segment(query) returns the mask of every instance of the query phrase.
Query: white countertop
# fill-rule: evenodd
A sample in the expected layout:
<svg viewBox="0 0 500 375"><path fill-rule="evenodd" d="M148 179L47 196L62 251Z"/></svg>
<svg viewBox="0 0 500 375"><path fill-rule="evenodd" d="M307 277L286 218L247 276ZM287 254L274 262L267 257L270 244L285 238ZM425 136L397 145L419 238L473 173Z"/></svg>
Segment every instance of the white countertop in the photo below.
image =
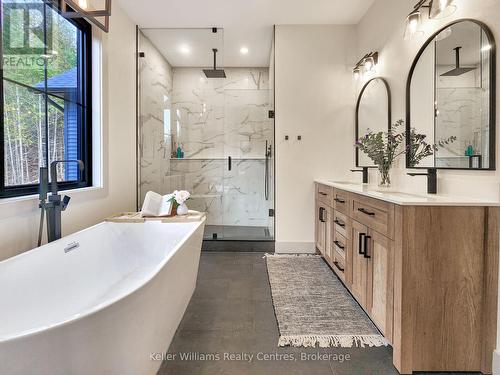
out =
<svg viewBox="0 0 500 375"><path fill-rule="evenodd" d="M483 200L465 197L447 195L431 194L416 194L403 192L390 188L386 190L373 185L360 184L323 179L319 179L314 182L362 195L400 205L437 206L500 206L500 201Z"/></svg>

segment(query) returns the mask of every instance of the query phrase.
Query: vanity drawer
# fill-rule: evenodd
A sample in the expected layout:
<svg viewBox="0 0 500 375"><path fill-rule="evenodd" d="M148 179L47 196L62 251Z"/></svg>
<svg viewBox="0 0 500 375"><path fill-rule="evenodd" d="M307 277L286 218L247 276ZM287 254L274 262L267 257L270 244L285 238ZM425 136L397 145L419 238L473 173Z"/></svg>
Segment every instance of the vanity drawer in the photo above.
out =
<svg viewBox="0 0 500 375"><path fill-rule="evenodd" d="M350 200L350 196L348 192L336 189L335 188L333 195L334 195L333 200L333 206L335 210L345 214L345 215L349 215Z"/></svg>
<svg viewBox="0 0 500 375"><path fill-rule="evenodd" d="M331 207L333 206L333 193L334 189L332 187L324 185L318 184L317 185L317 197L318 201L322 203Z"/></svg>
<svg viewBox="0 0 500 375"><path fill-rule="evenodd" d="M351 215L353 219L386 236L392 239L394 238L394 204L371 198L354 194L352 196L352 213Z"/></svg>
<svg viewBox="0 0 500 375"><path fill-rule="evenodd" d="M332 253L337 252L341 255L344 260L345 260L346 255L348 247L349 244L347 238L342 235L339 232L335 231L334 234L332 244Z"/></svg>
<svg viewBox="0 0 500 375"><path fill-rule="evenodd" d="M344 214L338 211L334 211L333 218L334 228L336 232L340 233L343 237L348 238L350 238L351 226L350 218Z"/></svg>
<svg viewBox="0 0 500 375"><path fill-rule="evenodd" d="M345 281L345 270L346 272L345 265L345 259L336 251L334 251L332 260L331 264L334 271L339 277L344 283Z"/></svg>

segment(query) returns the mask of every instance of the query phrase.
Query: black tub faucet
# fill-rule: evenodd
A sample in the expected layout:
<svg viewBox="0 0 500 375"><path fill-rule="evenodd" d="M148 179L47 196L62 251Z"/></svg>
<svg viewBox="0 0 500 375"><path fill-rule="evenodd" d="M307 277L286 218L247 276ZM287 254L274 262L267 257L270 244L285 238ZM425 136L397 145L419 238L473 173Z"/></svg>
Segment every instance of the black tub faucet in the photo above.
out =
<svg viewBox="0 0 500 375"><path fill-rule="evenodd" d="M368 167L362 167L362 169L361 170L357 169L352 169L351 172L361 172L362 174L362 180L364 184L367 184L368 182Z"/></svg>
<svg viewBox="0 0 500 375"><path fill-rule="evenodd" d="M410 176L427 176L427 193L430 194L436 194L437 192L437 169L435 168L428 168L426 173L406 173Z"/></svg>
<svg viewBox="0 0 500 375"><path fill-rule="evenodd" d="M43 223L44 212L46 213L47 227L47 236L48 242L51 242L61 238L62 229L61 226L61 214L67 207L70 200L70 196L61 196L58 191L57 170L57 165L61 163L77 163L81 172L84 168L84 163L80 160L58 160L52 162L50 165L50 177L51 175L50 188L51 194L48 196L49 185L47 169L46 167L40 168L40 185L39 189L41 214L41 218L39 236L39 246L41 243L41 234Z"/></svg>

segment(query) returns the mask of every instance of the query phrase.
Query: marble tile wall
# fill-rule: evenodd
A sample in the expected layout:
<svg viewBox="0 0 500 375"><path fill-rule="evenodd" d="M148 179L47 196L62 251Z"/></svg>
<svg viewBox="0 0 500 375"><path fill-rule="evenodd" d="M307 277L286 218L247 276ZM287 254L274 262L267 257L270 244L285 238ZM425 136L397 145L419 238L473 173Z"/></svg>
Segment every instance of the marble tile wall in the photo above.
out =
<svg viewBox="0 0 500 375"><path fill-rule="evenodd" d="M487 127L484 116L484 91L482 87L480 66L477 70L455 77L446 77L438 76L437 97L437 107L439 111L436 128L436 142L456 135L457 140L436 152L436 166L443 167L468 168L469 164L469 158L464 156L467 146L473 145L475 152L484 155L484 146L487 136L484 131ZM449 66L442 69L447 70Z"/></svg>
<svg viewBox="0 0 500 375"><path fill-rule="evenodd" d="M265 139L273 139L273 122L267 117L270 106L269 74L267 68L225 68L227 79L207 79L201 69L191 68L174 68L174 81L172 123L175 123L176 142L181 144L186 158L249 157L264 157Z"/></svg>
<svg viewBox="0 0 500 375"><path fill-rule="evenodd" d="M141 202L148 189L164 194L177 189L184 189L191 192L192 198L188 203L190 208L208 212L207 224L218 225L269 226L272 222L268 210L274 206L272 192L266 201L264 189L266 175L265 160L266 140L271 143L274 139L274 122L267 117L270 106L269 73L268 68L226 68L227 79L207 79L200 68L171 68L167 61L160 56L145 37L140 49L146 52L145 61L141 62L141 140L140 145L141 179L140 186ZM172 144L175 149L180 144L184 153L184 159L171 158ZM273 187L272 176L272 162L268 162L268 186ZM165 110L170 110L170 131L165 130ZM228 156L233 158L232 169L228 170Z"/></svg>
<svg viewBox="0 0 500 375"><path fill-rule="evenodd" d="M139 143L138 147L139 155L139 200L141 205L147 191L151 190L164 194L168 192L163 185L164 176L169 173L171 148L171 131L169 127L171 117L170 112L172 104L173 72L170 65L154 46L147 37L140 33L140 50L146 55L139 60L139 94L140 98L139 105Z"/></svg>
<svg viewBox="0 0 500 375"><path fill-rule="evenodd" d="M273 207L272 199L266 200L264 192L265 174L265 157L266 141L271 142L274 137L274 122L267 117L270 106L270 97L268 68L225 68L227 79L207 79L200 68L174 68L172 115L175 142L181 146L185 154L185 160L172 159L170 172L165 177L163 184L171 189L183 188L192 192L193 196L189 203L190 207L208 212L207 224L220 225L268 226L271 221L268 210ZM232 170L228 170L228 156L233 159ZM272 176L268 175L269 182Z"/></svg>

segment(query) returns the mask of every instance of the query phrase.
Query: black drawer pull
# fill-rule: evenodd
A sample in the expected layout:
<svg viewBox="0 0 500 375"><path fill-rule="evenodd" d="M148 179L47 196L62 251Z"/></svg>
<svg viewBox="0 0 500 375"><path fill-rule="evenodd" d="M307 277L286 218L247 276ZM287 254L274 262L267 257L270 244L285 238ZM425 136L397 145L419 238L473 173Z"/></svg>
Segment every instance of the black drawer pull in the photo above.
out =
<svg viewBox="0 0 500 375"><path fill-rule="evenodd" d="M335 198L334 201L338 203L342 204L346 203L346 201L338 198Z"/></svg>
<svg viewBox="0 0 500 375"><path fill-rule="evenodd" d="M358 212L359 211L369 216L375 216L375 213L373 212L371 212L367 210L364 208L358 208Z"/></svg>
<svg viewBox="0 0 500 375"><path fill-rule="evenodd" d="M328 194L323 192L319 192L320 195L327 196Z"/></svg>
<svg viewBox="0 0 500 375"><path fill-rule="evenodd" d="M335 240L334 243L339 249L344 250L345 248L339 241Z"/></svg>
<svg viewBox="0 0 500 375"><path fill-rule="evenodd" d="M368 253L368 245L369 241L371 238L371 236L365 236L364 241L364 258L370 259L371 257Z"/></svg>
<svg viewBox="0 0 500 375"><path fill-rule="evenodd" d="M338 262L336 261L332 263L334 264L334 265L339 271L344 272L345 270L345 269L340 267Z"/></svg>
<svg viewBox="0 0 500 375"><path fill-rule="evenodd" d="M363 246L363 238L367 235L364 233L359 233L359 238L358 251L360 255L364 255Z"/></svg>
<svg viewBox="0 0 500 375"><path fill-rule="evenodd" d="M345 227L345 223L342 222L337 219L335 219L334 222L336 224L343 228Z"/></svg>

